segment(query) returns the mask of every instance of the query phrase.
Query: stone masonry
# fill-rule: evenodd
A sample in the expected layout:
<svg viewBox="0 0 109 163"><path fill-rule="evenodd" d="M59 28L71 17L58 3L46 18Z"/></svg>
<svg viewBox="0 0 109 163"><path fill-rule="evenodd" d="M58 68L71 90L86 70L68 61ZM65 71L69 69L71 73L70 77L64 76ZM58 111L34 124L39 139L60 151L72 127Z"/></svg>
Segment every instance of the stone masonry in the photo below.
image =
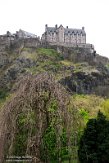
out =
<svg viewBox="0 0 109 163"><path fill-rule="evenodd" d="M13 34L12 35L9 31L4 35L0 35L0 51L1 51L6 47L10 47L10 45L15 44L22 41L25 46L32 47L36 47L48 45L52 45L68 47L77 47L90 49L90 52L93 53L94 51L94 46L91 44L87 44L86 41L86 33L84 27L81 28L83 29L78 29L68 28L68 26L65 28L61 25L58 27L56 24L55 27L48 27L48 25L45 25L45 31L42 35L42 37L41 39L36 35L25 31L20 29L20 30Z"/></svg>
<svg viewBox="0 0 109 163"><path fill-rule="evenodd" d="M45 42L50 44L51 45L56 45L68 47L81 47L90 49L93 54L94 48L95 47L91 44L87 44L86 41L86 34L85 29L83 26L82 29L78 29L68 28L68 26L65 28L61 25L58 27L56 24L55 27L48 27L48 25L45 25L45 31L42 36L42 43L44 43Z"/></svg>
<svg viewBox="0 0 109 163"><path fill-rule="evenodd" d="M8 31L7 32L6 34L2 35L0 35L0 52L4 51L5 48L9 48L11 46L16 46L14 47L18 46L18 47L22 45L22 46L27 47L39 47L41 45L41 41L39 37L37 37L37 35L30 33L20 29L19 31L15 31L17 32L13 34Z"/></svg>
<svg viewBox="0 0 109 163"><path fill-rule="evenodd" d="M49 42L55 42L53 43L58 42L67 44L69 44L67 43L76 45L79 44L86 44L86 33L83 26L82 29L76 29L68 28L68 26L65 28L61 25L58 27L56 24L55 27L48 27L48 25L45 25L45 32L42 36L42 40Z"/></svg>

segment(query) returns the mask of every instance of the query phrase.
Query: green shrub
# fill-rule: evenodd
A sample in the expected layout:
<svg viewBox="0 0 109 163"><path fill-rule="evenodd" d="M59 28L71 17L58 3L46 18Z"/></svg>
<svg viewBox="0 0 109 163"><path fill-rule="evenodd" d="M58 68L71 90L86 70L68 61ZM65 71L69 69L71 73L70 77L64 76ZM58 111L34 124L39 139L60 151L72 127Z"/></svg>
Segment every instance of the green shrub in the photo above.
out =
<svg viewBox="0 0 109 163"><path fill-rule="evenodd" d="M101 105L102 109L104 114L109 118L109 99L106 99Z"/></svg>
<svg viewBox="0 0 109 163"><path fill-rule="evenodd" d="M37 48L37 53L41 54L42 55L47 56L52 58L59 59L60 60L64 58L60 55L62 54L59 54L56 50L47 48L39 48L38 50Z"/></svg>
<svg viewBox="0 0 109 163"><path fill-rule="evenodd" d="M79 112L83 119L86 124L88 120L89 119L89 115L88 111L87 111L83 108L82 107L79 111Z"/></svg>

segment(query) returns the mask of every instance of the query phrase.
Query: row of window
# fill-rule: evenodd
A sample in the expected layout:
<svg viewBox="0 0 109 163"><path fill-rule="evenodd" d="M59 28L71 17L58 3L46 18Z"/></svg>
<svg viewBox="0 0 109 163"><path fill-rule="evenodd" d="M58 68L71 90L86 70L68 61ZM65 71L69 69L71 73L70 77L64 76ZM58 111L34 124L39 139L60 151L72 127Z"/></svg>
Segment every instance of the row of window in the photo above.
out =
<svg viewBox="0 0 109 163"><path fill-rule="evenodd" d="M82 33L79 32L75 32L77 33L68 31L67 33L64 33L64 35L80 35L84 36L86 34L81 32ZM49 31L51 32L49 32L46 34L53 35L57 35L57 33L55 32Z"/></svg>
<svg viewBox="0 0 109 163"><path fill-rule="evenodd" d="M75 39L77 38L73 39L64 38L64 42L85 42L85 39ZM56 41L56 38L52 37L48 38L49 41Z"/></svg>
<svg viewBox="0 0 109 163"><path fill-rule="evenodd" d="M65 34L64 37L67 36L68 36L72 37L70 36L75 37L75 36L78 37L76 36L84 37L85 35L80 34L82 35L78 34ZM54 33L50 33L47 35L52 36L56 36L56 34Z"/></svg>
<svg viewBox="0 0 109 163"><path fill-rule="evenodd" d="M84 38L85 40L85 37L79 37L75 36L77 37L74 36L70 37L72 36L68 37L64 36L64 39L83 39ZM52 35L48 35L48 38L56 39L59 38Z"/></svg>

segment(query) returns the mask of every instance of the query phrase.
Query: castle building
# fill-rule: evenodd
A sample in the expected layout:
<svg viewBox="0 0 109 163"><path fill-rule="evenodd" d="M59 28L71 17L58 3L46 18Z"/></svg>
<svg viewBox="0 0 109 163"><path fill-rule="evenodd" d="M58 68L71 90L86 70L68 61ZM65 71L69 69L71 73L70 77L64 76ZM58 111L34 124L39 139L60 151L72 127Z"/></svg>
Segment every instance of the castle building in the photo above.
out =
<svg viewBox="0 0 109 163"><path fill-rule="evenodd" d="M36 35L25 31L20 29L18 32L17 30L15 35L19 38L37 38L37 36Z"/></svg>
<svg viewBox="0 0 109 163"><path fill-rule="evenodd" d="M48 25L45 25L45 31L43 35L42 36L42 41L45 41L51 43L63 43L67 45L70 44L75 45L86 44L86 33L84 27L81 28L83 29L78 29L68 28L68 26L65 28L61 25L58 27L56 24L55 27L48 27Z"/></svg>
<svg viewBox="0 0 109 163"><path fill-rule="evenodd" d="M3 35L0 35L0 44L8 47L13 44L20 40L22 40L25 44L26 46L31 47L37 47L41 45L45 47L45 46L47 47L48 45L53 46L57 46L58 49L58 46L65 47L74 48L72 47L84 48L90 50L90 53L92 53L96 50L94 50L94 45L89 43L86 43L86 33L84 27L81 28L83 29L76 29L68 28L68 26L65 28L61 25L58 27L56 24L55 27L48 27L46 24L45 26L45 31L42 35L42 36L41 40L39 36L38 38L37 35L30 33L20 29L19 31L16 31L16 33L11 34L8 30L7 33Z"/></svg>

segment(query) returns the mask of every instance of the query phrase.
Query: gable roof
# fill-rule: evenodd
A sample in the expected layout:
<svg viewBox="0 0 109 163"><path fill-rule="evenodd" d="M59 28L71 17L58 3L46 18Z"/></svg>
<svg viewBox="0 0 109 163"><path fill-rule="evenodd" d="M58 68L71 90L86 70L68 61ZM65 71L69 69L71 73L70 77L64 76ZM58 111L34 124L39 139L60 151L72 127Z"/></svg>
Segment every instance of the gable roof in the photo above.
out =
<svg viewBox="0 0 109 163"><path fill-rule="evenodd" d="M46 28L47 32L56 32L56 27L48 27Z"/></svg>
<svg viewBox="0 0 109 163"><path fill-rule="evenodd" d="M79 34L86 35L85 31L81 29L74 29L68 28L64 28L65 30L65 34L74 34L72 33L77 34L78 33Z"/></svg>
<svg viewBox="0 0 109 163"><path fill-rule="evenodd" d="M57 28L60 29L58 28L63 27L64 28L62 25L62 24Z"/></svg>
<svg viewBox="0 0 109 163"><path fill-rule="evenodd" d="M25 31L21 29L19 31L20 33L21 31L24 36L33 37L38 37L36 35Z"/></svg>
<svg viewBox="0 0 109 163"><path fill-rule="evenodd" d="M84 30L80 29L64 28L64 33L65 35L70 34L74 34L72 33L77 34L78 33L79 34L86 35L86 32ZM56 30L60 28L62 26L63 27L61 24L58 28L54 27L48 27L47 26L46 31L50 33L51 32L52 33L56 32Z"/></svg>

